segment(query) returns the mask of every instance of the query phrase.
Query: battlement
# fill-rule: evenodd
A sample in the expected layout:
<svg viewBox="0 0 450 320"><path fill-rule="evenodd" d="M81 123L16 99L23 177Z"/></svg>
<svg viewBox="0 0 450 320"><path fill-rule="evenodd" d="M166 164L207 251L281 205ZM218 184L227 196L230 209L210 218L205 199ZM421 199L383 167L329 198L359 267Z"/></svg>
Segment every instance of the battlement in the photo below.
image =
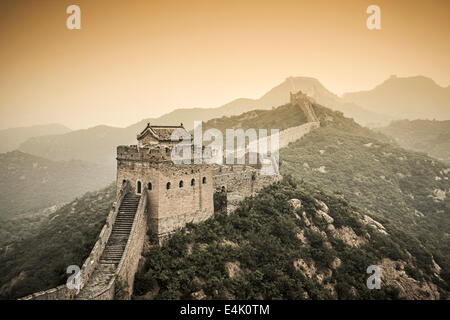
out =
<svg viewBox="0 0 450 320"><path fill-rule="evenodd" d="M194 145L188 144L183 145L178 142L177 145L164 145L158 144L151 146L147 146L141 147L138 145L122 145L117 147L117 161L130 161L149 162L154 163L173 162L172 155L173 150L175 149L176 154L182 156L184 147L190 148L190 157L186 159L189 159L193 164L197 153ZM206 147L200 147L203 153Z"/></svg>
<svg viewBox="0 0 450 320"><path fill-rule="evenodd" d="M123 160L132 161L159 162L170 161L171 152L171 148L167 147L160 146L150 147L139 147L136 145L130 145L126 146L122 145L117 147L117 160L119 161Z"/></svg>
<svg viewBox="0 0 450 320"><path fill-rule="evenodd" d="M226 192L228 213L233 212L244 197L253 197L266 186L279 181L282 177L278 173L268 174L265 168L274 165L258 158L257 164L249 165L250 152L245 152L244 164L226 165L210 165L202 161L195 161L194 155L211 155L211 151L204 148L197 150L191 142L190 135L182 126L148 126L137 137L138 145L122 145L117 147L117 189L116 204L109 215L97 242L82 269L82 293L67 289L65 285L25 297L24 299L114 299L125 282L127 288L125 298L131 297L135 274L138 266L146 235L159 242L188 223L198 223L211 217L214 212L214 191ZM309 123L283 130L279 135L279 148L286 147L289 143L299 139L312 130L320 126L312 105L312 100L300 91L291 95L291 103L300 107L306 113ZM192 162L177 164L173 162L173 151L177 152L186 147L190 149ZM117 238L126 240L123 252L119 254L117 250ZM136 208L132 207L129 201L124 203L125 196L139 200ZM121 261L116 265L109 263L107 259ZM135 213L132 223L125 218L131 216ZM123 203L123 211L119 210Z"/></svg>
<svg viewBox="0 0 450 320"><path fill-rule="evenodd" d="M318 122L318 119L314 111L312 106L315 101L310 97L301 91L299 91L295 93L290 92L290 103L293 105L298 105L302 109L305 114L307 118L308 122Z"/></svg>

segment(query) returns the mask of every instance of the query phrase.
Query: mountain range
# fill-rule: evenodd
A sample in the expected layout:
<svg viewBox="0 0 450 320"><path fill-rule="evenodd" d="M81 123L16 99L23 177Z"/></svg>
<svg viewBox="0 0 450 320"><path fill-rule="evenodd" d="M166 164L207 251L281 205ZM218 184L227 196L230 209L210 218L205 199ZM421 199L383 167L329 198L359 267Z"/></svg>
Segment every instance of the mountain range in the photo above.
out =
<svg viewBox="0 0 450 320"><path fill-rule="evenodd" d="M406 77L398 77L394 75L385 81L371 90L343 94L343 100L350 103L354 103L364 108L369 111L382 113L398 119L407 119L412 120L417 119L442 120L446 120L450 119L450 86L444 87L440 86L433 80L424 76Z"/></svg>
<svg viewBox="0 0 450 320"><path fill-rule="evenodd" d="M136 277L134 299L216 298L221 299L398 299L446 299L450 290L448 233L450 229L447 213L450 209L449 184L450 168L445 164L424 154L406 150L393 143L389 137L361 126L341 113L313 103L314 110L321 123L320 127L280 151L280 168L284 177L283 182L269 187L255 197L244 200L233 214L227 215L217 206L215 217L200 225L189 225L158 249L146 244L143 267ZM26 239L4 246L0 258L0 296L14 297L63 283L66 276L63 265L80 264L94 241L114 196L109 188L94 194L89 193L51 214ZM221 126L249 126L253 122L263 127L270 127L274 120L294 126L300 123L288 121L288 114L299 116L300 108L287 104L270 110L251 111L238 116L213 120L206 123ZM366 290L367 265L380 265L384 273L382 290ZM61 229L72 243L83 243L72 247L61 238ZM17 225L26 221L17 220L14 227L24 234L28 233ZM48 259L52 259L54 269L48 274ZM31 248L38 240L39 246Z"/></svg>
<svg viewBox="0 0 450 320"><path fill-rule="evenodd" d="M61 161L54 161L17 151L0 154L0 218L11 217L27 213L36 213L40 210L65 203L89 191L97 190L112 182L115 171L111 168L79 160Z"/></svg>
<svg viewBox="0 0 450 320"><path fill-rule="evenodd" d="M71 131L70 129L60 124L50 124L46 125L38 125L26 127L20 127L0 130L0 153L16 150L21 144L30 138L35 137L49 135L57 135L67 133Z"/></svg>
<svg viewBox="0 0 450 320"><path fill-rule="evenodd" d="M182 120L188 130L192 129L194 121L207 121L214 118L228 117L241 114L256 109L268 110L289 102L290 92L296 92L300 90L307 94L317 102L323 105L342 112L347 116L354 118L362 123L376 125L387 124L390 118L373 112L369 112L354 104L346 102L325 88L317 79L305 77L290 77L272 89L258 99L251 99L243 98L234 100L220 107L207 109L197 108L177 109L160 117L146 119L125 128L120 128L102 125L87 129L77 130L64 134L57 134L30 138L19 146L19 150L28 153L54 160L66 160L77 159L110 165L114 165L115 149L118 144L135 144L136 135L149 122L155 125L179 124Z"/></svg>
<svg viewBox="0 0 450 320"><path fill-rule="evenodd" d="M424 152L433 157L442 161L450 162L450 120L445 121L431 120L415 120L411 121L407 120L393 121L389 126L378 128L376 130L383 133L388 136L392 137L399 145L407 149Z"/></svg>

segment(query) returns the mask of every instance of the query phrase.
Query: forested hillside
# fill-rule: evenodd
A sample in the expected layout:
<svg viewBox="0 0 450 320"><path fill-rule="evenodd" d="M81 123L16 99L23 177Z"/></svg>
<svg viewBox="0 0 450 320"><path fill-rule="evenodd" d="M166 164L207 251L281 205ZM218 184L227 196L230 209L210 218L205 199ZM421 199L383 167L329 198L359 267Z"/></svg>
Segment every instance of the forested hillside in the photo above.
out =
<svg viewBox="0 0 450 320"><path fill-rule="evenodd" d="M407 120L403 120L393 122L387 127L378 128L377 130L392 138L401 146L408 149L424 152L437 159L450 163L450 120L445 121L429 120L415 120L411 121Z"/></svg>
<svg viewBox="0 0 450 320"><path fill-rule="evenodd" d="M84 194L88 191L94 191L104 187L114 180L114 169L103 166L82 161L53 161L17 151L0 154L0 217L10 217L26 213L35 213L42 209L62 204Z"/></svg>
<svg viewBox="0 0 450 320"><path fill-rule="evenodd" d="M353 123L349 120L341 117L336 112L333 116L325 107L319 110L322 120L322 127L307 135L303 139L291 144L280 152L281 174L290 174L321 189L342 197L360 207L372 211L381 219L388 219L416 237L431 250L441 265L450 266L449 254L450 250L449 234L450 230L450 166L421 153L409 151L388 143L388 140Z"/></svg>
<svg viewBox="0 0 450 320"><path fill-rule="evenodd" d="M215 195L216 213L213 218L199 225L188 225L160 248L146 244L145 259L135 281L134 299L220 298L231 299L354 299L444 299L448 297L450 279L449 240L450 186L449 182L450 168L445 164L424 154L406 150L392 143L392 139L363 127L339 113L314 103L314 108L322 126L281 150L280 157L283 182L269 187L254 198L246 199L233 214L228 216L223 212L224 194ZM3 298L18 297L63 283L67 277L64 269L71 264L81 264L90 251L114 199L113 187L101 191L87 194L55 211L45 211L40 214L1 221L0 294ZM288 104L272 110L252 111L239 116L225 117L207 122L203 128L274 128L283 129L304 123L304 116L298 107ZM366 286L368 265L378 265L383 271L382 290L368 290Z"/></svg>
<svg viewBox="0 0 450 320"><path fill-rule="evenodd" d="M67 277L66 270L69 265L77 265L81 267L96 241L110 209L115 198L115 189L113 185L99 191L88 193L62 207L49 215L4 220L0 220L0 298L5 299L18 298L42 290L51 288L66 282Z"/></svg>
<svg viewBox="0 0 450 320"><path fill-rule="evenodd" d="M151 247L145 254L145 264L135 280L135 299L392 299L405 298L412 299L447 298L449 285L440 278L444 273L434 261L430 251L422 246L418 240L397 226L394 222L384 219L382 224L372 219L365 210L353 206L347 201L336 196L326 194L310 185L285 177L283 181L267 188L254 198L247 198L231 216L218 209L214 218L198 225L189 225L178 232L163 247ZM366 270L369 265L377 265L383 270L381 290L369 290L366 285L367 274Z"/></svg>

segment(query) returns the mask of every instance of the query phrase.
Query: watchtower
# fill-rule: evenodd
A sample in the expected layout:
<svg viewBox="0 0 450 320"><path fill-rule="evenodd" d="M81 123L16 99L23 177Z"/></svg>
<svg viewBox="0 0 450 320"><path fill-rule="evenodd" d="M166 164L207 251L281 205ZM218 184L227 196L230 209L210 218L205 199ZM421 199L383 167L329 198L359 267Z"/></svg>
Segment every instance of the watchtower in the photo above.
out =
<svg viewBox="0 0 450 320"><path fill-rule="evenodd" d="M193 158L190 164L178 164L172 161L172 152L183 140L173 139L175 131L179 134L190 137L189 132L182 126L154 126L148 123L144 130L137 136L137 145L117 146L117 198L124 182L128 182L132 191L137 195L148 197L147 218L148 228L154 237L160 240L177 229L183 227L190 222L200 222L210 217L214 213L213 194L213 186L212 169L207 163L194 164ZM191 141L188 146L192 148Z"/></svg>

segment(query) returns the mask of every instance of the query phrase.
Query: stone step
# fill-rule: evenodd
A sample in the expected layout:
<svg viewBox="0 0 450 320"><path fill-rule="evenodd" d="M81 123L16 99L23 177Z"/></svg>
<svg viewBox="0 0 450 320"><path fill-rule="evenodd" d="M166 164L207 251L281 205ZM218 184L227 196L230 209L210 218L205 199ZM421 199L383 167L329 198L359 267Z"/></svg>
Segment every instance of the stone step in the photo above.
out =
<svg viewBox="0 0 450 320"><path fill-rule="evenodd" d="M116 227L115 229L114 227L112 233L114 234L116 232L121 233L126 232L124 233L129 234L131 230L131 227Z"/></svg>
<svg viewBox="0 0 450 320"><path fill-rule="evenodd" d="M140 200L140 196L129 194L124 197L124 198L119 208L115 223L113 225L111 234L97 265L94 271L88 280L85 286L77 297L77 299L90 299L96 296L104 290L113 277L117 267L121 260L131 231L138 206Z"/></svg>
<svg viewBox="0 0 450 320"><path fill-rule="evenodd" d="M120 261L122 257L122 255L107 255L109 256L101 257L102 261Z"/></svg>

